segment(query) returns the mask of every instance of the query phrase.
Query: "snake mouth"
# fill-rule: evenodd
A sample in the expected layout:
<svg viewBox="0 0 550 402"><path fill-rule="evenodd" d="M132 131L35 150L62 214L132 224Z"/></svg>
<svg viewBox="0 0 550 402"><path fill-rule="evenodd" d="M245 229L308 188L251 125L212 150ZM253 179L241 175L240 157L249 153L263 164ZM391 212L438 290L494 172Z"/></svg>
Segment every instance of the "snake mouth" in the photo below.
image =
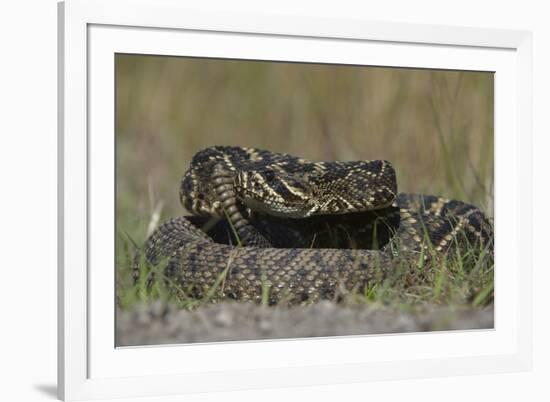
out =
<svg viewBox="0 0 550 402"><path fill-rule="evenodd" d="M294 219L305 218L310 215L310 210L302 203L298 204L294 204L287 201L283 203L273 198L266 198L248 189L241 189L237 191L237 197L242 203L253 211L277 217Z"/></svg>

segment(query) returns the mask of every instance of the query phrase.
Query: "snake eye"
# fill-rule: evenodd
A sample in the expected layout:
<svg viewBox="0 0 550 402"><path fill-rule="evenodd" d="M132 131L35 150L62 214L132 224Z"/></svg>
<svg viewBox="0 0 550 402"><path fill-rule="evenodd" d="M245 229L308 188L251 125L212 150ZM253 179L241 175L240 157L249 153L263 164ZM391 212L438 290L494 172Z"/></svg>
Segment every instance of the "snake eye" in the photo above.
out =
<svg viewBox="0 0 550 402"><path fill-rule="evenodd" d="M264 173L266 181L269 182L270 182L274 179L275 175L273 171L271 170L269 170Z"/></svg>

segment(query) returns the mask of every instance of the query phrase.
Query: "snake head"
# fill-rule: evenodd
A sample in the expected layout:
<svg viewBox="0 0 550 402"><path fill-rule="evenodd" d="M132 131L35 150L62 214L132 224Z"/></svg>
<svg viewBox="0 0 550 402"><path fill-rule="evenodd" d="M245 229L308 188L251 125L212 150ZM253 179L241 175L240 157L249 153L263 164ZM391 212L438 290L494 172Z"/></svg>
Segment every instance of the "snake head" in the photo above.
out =
<svg viewBox="0 0 550 402"><path fill-rule="evenodd" d="M265 170L242 171L235 177L234 186L237 197L251 210L275 216L291 218L304 218L310 216L318 209L314 188L302 174L289 174L285 172L277 171L270 169L263 169Z"/></svg>
<svg viewBox="0 0 550 402"><path fill-rule="evenodd" d="M236 195L243 203L253 211L286 218L305 218L315 215L339 214L368 211L384 208L391 205L396 196L395 173L389 161L370 161L319 163L300 166L301 171L292 171L288 169L267 167L263 169L241 171L234 177L234 187Z"/></svg>

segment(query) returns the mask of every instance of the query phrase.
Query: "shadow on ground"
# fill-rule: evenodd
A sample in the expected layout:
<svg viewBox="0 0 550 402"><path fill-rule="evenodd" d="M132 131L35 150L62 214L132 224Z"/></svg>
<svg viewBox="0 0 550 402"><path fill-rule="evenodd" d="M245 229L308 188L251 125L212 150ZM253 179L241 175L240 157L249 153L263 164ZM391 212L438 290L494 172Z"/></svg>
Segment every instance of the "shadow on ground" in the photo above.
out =
<svg viewBox="0 0 550 402"><path fill-rule="evenodd" d="M34 388L39 391L43 394L51 398L52 399L57 399L57 385L53 384L35 384Z"/></svg>

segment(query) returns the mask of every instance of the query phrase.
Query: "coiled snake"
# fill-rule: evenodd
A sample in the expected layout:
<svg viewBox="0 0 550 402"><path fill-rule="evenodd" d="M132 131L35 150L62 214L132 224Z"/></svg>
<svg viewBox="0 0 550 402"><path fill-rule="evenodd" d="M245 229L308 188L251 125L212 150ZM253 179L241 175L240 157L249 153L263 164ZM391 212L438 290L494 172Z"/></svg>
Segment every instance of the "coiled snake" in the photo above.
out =
<svg viewBox="0 0 550 402"><path fill-rule="evenodd" d="M180 188L180 201L193 215L174 218L161 225L147 240L145 248L146 257L154 265L167 260L166 273L193 296L199 298L212 293L241 300L260 301L267 291L270 303L276 303L282 300L291 303L334 297L342 289L364 290L372 282L385 277L400 259L426 258L430 249L442 255L454 247L462 247L467 244L479 249L487 247L492 251L492 227L482 212L475 206L458 201L432 196L398 194L394 169L388 161L331 162L312 162L289 155L251 148L217 146L204 149L196 154L182 180Z"/></svg>

